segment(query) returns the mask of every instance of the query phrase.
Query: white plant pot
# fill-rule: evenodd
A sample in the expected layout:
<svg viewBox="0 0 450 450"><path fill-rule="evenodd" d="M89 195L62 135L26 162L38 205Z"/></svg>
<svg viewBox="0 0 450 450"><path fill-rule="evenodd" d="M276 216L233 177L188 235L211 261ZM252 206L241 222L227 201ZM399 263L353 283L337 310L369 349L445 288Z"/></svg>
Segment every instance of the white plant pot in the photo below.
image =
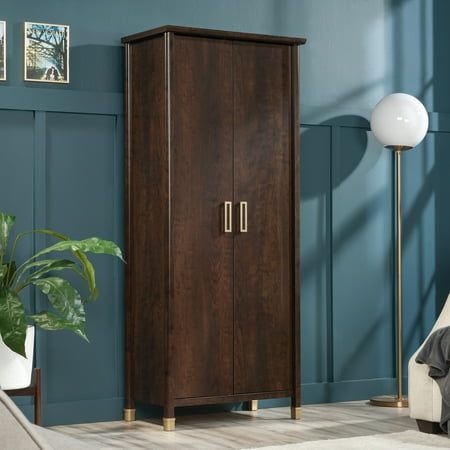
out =
<svg viewBox="0 0 450 450"><path fill-rule="evenodd" d="M4 390L19 389L30 386L31 382L33 363L35 327L29 326L26 333L25 350L27 358L24 357L10 350L3 342L0 337L0 388Z"/></svg>

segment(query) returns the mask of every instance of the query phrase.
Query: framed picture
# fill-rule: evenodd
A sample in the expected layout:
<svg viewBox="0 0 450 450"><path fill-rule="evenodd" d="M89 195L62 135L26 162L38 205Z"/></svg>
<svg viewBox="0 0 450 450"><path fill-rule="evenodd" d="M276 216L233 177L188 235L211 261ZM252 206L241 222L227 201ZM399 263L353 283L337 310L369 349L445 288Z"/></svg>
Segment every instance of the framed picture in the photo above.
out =
<svg viewBox="0 0 450 450"><path fill-rule="evenodd" d="M4 81L5 79L6 81L6 22L4 21L0 21L0 80Z"/></svg>
<svg viewBox="0 0 450 450"><path fill-rule="evenodd" d="M55 83L69 83L69 26L65 25L25 22L24 25L24 77L25 81L33 81Z"/></svg>

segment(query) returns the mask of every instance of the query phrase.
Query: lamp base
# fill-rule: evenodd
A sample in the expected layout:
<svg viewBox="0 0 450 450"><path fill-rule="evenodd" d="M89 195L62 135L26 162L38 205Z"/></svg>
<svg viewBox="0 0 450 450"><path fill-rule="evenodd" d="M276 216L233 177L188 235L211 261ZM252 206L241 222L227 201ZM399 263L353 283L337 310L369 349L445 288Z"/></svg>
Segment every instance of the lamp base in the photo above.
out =
<svg viewBox="0 0 450 450"><path fill-rule="evenodd" d="M373 406L389 407L398 408L408 408L408 401L407 397L400 398L395 395L384 395L382 396L377 396L370 399L369 403Z"/></svg>

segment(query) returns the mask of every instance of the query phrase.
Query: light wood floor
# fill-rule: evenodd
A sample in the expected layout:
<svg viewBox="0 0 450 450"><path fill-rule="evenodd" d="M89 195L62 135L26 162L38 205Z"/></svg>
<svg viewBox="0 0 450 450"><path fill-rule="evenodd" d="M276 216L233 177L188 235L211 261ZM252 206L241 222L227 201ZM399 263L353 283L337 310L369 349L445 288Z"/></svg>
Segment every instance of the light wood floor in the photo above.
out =
<svg viewBox="0 0 450 450"><path fill-rule="evenodd" d="M370 406L365 402L349 402L332 404L308 405L303 407L303 419L298 421L290 420L290 408L278 408L264 409L254 412L241 411L184 416L177 417L175 432L163 432L161 424L157 420L139 421L128 423L118 421L100 423L52 427L54 429L85 441L112 448L171 449L219 449L228 448L241 449L310 441L397 432L415 429L415 421L409 418L407 409L382 408Z"/></svg>

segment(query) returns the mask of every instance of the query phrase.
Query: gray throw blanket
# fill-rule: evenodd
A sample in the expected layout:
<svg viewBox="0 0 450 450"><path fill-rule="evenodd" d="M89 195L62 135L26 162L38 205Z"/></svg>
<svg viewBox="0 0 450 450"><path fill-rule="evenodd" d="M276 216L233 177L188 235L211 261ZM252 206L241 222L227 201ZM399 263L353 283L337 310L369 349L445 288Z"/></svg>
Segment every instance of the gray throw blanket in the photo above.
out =
<svg viewBox="0 0 450 450"><path fill-rule="evenodd" d="M450 374L449 370L450 358L450 327L445 327L439 329L432 333L420 351L416 358L416 362L422 364L427 364L429 367L429 376L435 380L439 386L442 397L442 410L440 424L443 431L450 434L449 424L450 416Z"/></svg>

